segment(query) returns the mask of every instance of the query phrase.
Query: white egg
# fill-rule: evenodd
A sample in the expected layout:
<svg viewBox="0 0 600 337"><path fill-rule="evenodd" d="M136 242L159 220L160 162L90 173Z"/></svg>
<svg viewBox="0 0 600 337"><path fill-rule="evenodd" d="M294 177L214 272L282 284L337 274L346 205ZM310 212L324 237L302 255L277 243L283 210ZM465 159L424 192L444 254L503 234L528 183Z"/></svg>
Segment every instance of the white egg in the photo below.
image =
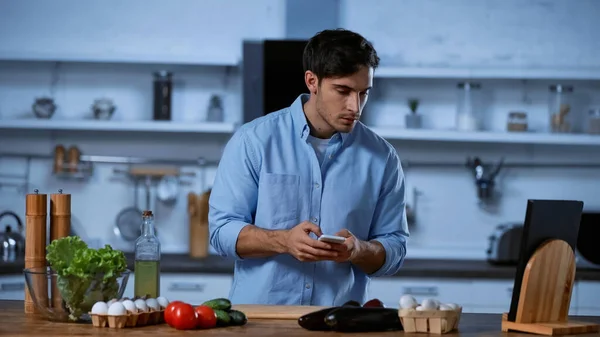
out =
<svg viewBox="0 0 600 337"><path fill-rule="evenodd" d="M158 301L154 298L148 298L146 301L146 303L147 307L153 309L151 310L156 311L160 310Z"/></svg>
<svg viewBox="0 0 600 337"><path fill-rule="evenodd" d="M119 316L127 314L127 312L125 308L122 303L117 301L117 302L111 304L109 308L108 309L108 315L113 316Z"/></svg>
<svg viewBox="0 0 600 337"><path fill-rule="evenodd" d="M109 300L107 303L107 304L109 308L113 303L118 302L118 300L113 298L114 299Z"/></svg>
<svg viewBox="0 0 600 337"><path fill-rule="evenodd" d="M401 297L399 303L401 308L404 309L413 309L417 307L418 303L416 299L413 296L406 294L402 296Z"/></svg>
<svg viewBox="0 0 600 337"><path fill-rule="evenodd" d="M138 299L134 302L138 310L138 311L142 312L146 312L148 311L148 307L145 300L141 299Z"/></svg>
<svg viewBox="0 0 600 337"><path fill-rule="evenodd" d="M445 305L451 308L451 310L457 310L461 307L457 304L453 303L446 303Z"/></svg>
<svg viewBox="0 0 600 337"><path fill-rule="evenodd" d="M450 306L446 304L440 304L439 309L439 310L444 311L452 311L455 309Z"/></svg>
<svg viewBox="0 0 600 337"><path fill-rule="evenodd" d="M425 310L423 306L419 305L416 307L417 312L418 311L424 311Z"/></svg>
<svg viewBox="0 0 600 337"><path fill-rule="evenodd" d="M125 300L121 302L127 311L133 313L137 313L137 308L134 302L128 299Z"/></svg>
<svg viewBox="0 0 600 337"><path fill-rule="evenodd" d="M167 298L161 296L157 298L157 300L162 309L164 309L168 306L169 302Z"/></svg>
<svg viewBox="0 0 600 337"><path fill-rule="evenodd" d="M99 301L94 304L91 310L92 315L93 314L106 315L108 311L108 307L107 303L103 302L104 301Z"/></svg>
<svg viewBox="0 0 600 337"><path fill-rule="evenodd" d="M421 305L424 309L425 310L437 310L438 308L438 304L436 300L431 298L427 298L422 301Z"/></svg>

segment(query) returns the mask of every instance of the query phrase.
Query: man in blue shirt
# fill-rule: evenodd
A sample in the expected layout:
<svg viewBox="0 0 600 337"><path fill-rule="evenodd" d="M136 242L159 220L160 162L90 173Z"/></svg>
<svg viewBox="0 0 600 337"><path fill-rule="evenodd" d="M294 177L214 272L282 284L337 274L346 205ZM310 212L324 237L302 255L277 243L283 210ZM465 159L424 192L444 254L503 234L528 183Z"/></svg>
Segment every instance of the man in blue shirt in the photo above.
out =
<svg viewBox="0 0 600 337"><path fill-rule="evenodd" d="M338 29L320 32L308 41L304 54L305 81L310 93L301 95L287 108L267 114L241 126L227 143L221 159L211 193L209 216L210 243L221 256L235 259L234 279L229 298L235 304L319 305L327 306L340 305L350 300L367 301L369 278L397 273L405 256L408 233L405 211L405 181L399 158L394 148L359 121L373 82L373 73L379 63L379 57L371 44L360 35L350 31ZM341 244L325 243L316 239L323 234L343 236L347 239Z"/></svg>

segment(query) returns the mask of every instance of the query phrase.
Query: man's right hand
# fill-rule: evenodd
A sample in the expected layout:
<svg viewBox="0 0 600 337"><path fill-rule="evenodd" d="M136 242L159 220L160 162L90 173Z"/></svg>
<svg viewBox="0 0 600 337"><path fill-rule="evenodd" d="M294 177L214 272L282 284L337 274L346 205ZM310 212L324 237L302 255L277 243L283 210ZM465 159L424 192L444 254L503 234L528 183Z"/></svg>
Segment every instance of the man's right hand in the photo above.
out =
<svg viewBox="0 0 600 337"><path fill-rule="evenodd" d="M322 235L320 228L316 225L308 221L304 221L293 228L286 232L285 240L287 252L288 253L300 261L308 261L331 260L335 259L338 255L337 251L332 250L332 245L328 243L322 242L314 239L309 236L311 232L316 234L318 237Z"/></svg>

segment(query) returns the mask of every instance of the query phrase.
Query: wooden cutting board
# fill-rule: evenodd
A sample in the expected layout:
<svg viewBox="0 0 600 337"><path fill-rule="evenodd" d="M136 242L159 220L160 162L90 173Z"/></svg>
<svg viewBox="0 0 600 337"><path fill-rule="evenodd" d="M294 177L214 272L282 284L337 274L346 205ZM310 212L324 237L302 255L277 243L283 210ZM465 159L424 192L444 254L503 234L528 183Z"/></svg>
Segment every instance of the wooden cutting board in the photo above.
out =
<svg viewBox="0 0 600 337"><path fill-rule="evenodd" d="M235 305L231 308L237 310L244 312L248 319L272 319L295 320L304 315L309 313L327 308L324 306L306 306L284 305L247 305Z"/></svg>

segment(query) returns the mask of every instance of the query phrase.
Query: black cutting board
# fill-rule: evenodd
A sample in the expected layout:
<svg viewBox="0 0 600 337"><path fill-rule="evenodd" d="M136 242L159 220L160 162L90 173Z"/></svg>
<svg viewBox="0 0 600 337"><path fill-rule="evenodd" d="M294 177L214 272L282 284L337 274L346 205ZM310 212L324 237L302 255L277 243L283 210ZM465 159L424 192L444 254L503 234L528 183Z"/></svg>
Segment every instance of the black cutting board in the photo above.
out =
<svg viewBox="0 0 600 337"><path fill-rule="evenodd" d="M523 230L519 259L517 266L510 309L508 316L508 321L514 321L516 317L523 275L527 264L529 260L538 247L545 241L549 239L560 239L568 243L575 252L576 249L579 229L583 206L583 201L565 200L528 200Z"/></svg>

